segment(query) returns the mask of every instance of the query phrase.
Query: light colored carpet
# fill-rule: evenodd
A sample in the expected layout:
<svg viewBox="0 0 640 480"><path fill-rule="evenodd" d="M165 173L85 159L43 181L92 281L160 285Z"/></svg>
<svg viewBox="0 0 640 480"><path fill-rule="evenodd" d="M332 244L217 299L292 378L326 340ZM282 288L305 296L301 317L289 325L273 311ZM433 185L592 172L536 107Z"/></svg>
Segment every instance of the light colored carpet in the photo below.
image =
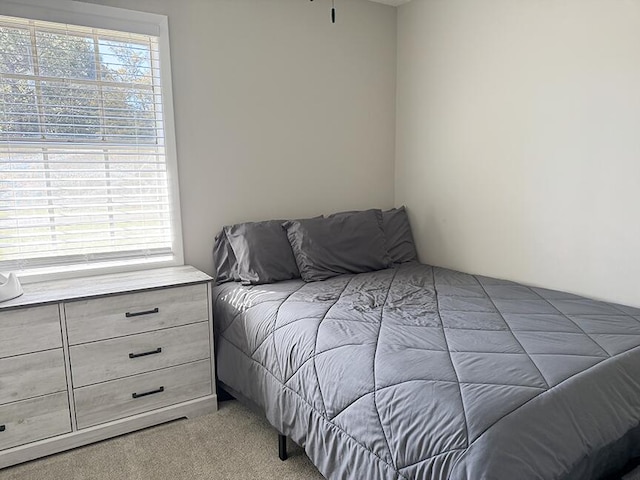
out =
<svg viewBox="0 0 640 480"><path fill-rule="evenodd" d="M301 448L289 441L289 459L283 462L278 459L277 433L265 420L236 401L220 402L220 410L216 413L193 419L176 421L6 469L0 471L0 480L197 480L322 480L323 478L308 459Z"/></svg>

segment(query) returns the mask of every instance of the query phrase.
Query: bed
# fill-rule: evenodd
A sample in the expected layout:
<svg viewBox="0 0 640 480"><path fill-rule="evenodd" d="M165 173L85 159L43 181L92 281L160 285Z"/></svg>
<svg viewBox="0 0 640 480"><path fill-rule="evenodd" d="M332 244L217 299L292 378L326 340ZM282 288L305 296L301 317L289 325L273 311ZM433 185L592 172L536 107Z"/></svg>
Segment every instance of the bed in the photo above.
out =
<svg viewBox="0 0 640 480"><path fill-rule="evenodd" d="M426 265L414 261L371 272L339 275L316 283L295 279L260 285L243 285L234 281L217 286L213 292L218 380L227 388L258 406L277 430L301 445L322 474L328 479L409 480L570 479L583 480L609 478L640 455L640 309L600 302L568 294Z"/></svg>

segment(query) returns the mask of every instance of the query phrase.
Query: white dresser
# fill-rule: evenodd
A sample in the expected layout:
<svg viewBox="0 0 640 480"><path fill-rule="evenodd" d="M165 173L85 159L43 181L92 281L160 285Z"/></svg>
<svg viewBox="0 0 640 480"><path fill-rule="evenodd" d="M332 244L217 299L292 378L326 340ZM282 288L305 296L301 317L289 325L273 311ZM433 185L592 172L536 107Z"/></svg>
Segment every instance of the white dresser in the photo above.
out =
<svg viewBox="0 0 640 480"><path fill-rule="evenodd" d="M0 468L181 417L190 417L215 411L217 407L215 389L210 277L190 266L184 266L24 285L24 296L0 304Z"/></svg>

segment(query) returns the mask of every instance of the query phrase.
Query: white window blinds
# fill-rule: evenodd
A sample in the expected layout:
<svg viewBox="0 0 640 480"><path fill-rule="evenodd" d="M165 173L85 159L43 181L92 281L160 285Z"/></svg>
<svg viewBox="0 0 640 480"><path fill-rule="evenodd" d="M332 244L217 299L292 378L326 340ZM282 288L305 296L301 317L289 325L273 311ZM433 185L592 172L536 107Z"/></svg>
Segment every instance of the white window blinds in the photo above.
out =
<svg viewBox="0 0 640 480"><path fill-rule="evenodd" d="M175 233L172 228L172 213L165 147L160 60L157 37L47 22L0 16L0 271L60 267L106 262L146 261L173 258Z"/></svg>

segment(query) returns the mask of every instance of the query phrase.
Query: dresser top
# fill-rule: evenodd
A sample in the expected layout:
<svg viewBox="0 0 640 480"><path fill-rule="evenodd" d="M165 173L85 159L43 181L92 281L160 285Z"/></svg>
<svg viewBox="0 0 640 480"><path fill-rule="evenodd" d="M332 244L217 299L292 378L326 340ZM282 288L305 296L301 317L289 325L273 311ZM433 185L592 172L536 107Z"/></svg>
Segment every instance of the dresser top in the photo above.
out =
<svg viewBox="0 0 640 480"><path fill-rule="evenodd" d="M122 293L208 282L212 280L210 276L191 266L179 266L121 273L60 280L47 281L23 285L24 294L14 299L0 303L0 311L4 309L88 298L112 295Z"/></svg>

